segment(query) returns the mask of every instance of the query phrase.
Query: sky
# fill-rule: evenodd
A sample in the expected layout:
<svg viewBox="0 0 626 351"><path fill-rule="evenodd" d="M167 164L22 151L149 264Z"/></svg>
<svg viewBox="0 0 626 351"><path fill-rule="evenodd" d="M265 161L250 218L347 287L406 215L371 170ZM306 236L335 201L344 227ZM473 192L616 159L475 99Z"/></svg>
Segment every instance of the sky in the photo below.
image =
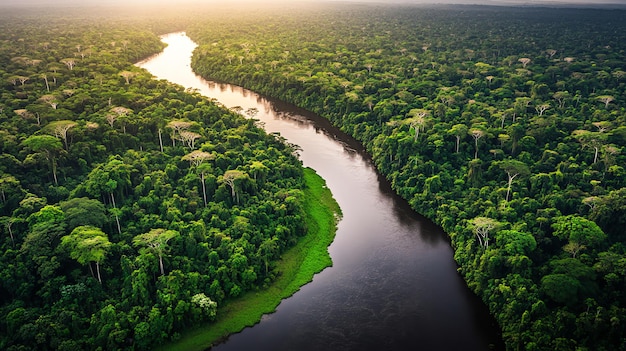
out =
<svg viewBox="0 0 626 351"><path fill-rule="evenodd" d="M617 5L626 7L626 0L324 0L327 1L359 2L373 3L434 4L483 4L492 5L496 4L516 6L548 6L554 4L566 4L581 5L593 7L595 6L602 7L607 4ZM85 5L89 4L106 5L133 4L137 5L150 4L171 4L198 3L205 3L216 2L225 4L235 2L236 0L0 0L0 5L9 5L14 6L25 5L30 6L71 5L78 4ZM260 3L269 0L239 0ZM295 0L305 2L314 0Z"/></svg>

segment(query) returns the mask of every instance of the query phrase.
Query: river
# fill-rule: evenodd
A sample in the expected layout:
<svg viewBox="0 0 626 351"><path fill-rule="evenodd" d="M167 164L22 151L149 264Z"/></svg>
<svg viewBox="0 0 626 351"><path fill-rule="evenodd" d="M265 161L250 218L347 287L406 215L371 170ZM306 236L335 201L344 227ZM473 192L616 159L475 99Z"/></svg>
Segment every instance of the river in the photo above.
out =
<svg viewBox="0 0 626 351"><path fill-rule="evenodd" d="M157 77L193 89L227 107L257 108L259 112L255 117L263 123L267 132L278 133L289 142L300 146L303 164L316 170L326 181L343 212L334 241L329 248L334 265L316 275L312 281L291 297L282 301L275 313L265 315L260 323L231 336L223 343L212 348L219 351L238 350L476 350L504 349L496 323L480 300L470 292L457 272L452 250L446 235L438 226L411 210L406 202L394 194L386 180L377 173L369 157L356 141L330 125L325 119L291 105L265 97L237 86L207 81L194 74L190 67L191 54L196 45L183 33L171 33L161 38L169 46L161 53L138 64Z"/></svg>

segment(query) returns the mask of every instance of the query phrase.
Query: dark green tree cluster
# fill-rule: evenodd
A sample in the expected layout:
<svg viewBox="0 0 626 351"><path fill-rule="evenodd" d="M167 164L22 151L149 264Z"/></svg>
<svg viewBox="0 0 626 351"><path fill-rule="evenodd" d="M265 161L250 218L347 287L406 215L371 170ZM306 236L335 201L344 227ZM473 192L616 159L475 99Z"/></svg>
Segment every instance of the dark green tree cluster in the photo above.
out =
<svg viewBox="0 0 626 351"><path fill-rule="evenodd" d="M259 9L252 14L240 12L220 13L187 30L200 45L193 58L193 68L204 77L232 82L293 103L323 115L364 144L380 170L417 211L438 222L451 237L459 270L472 290L482 298L501 325L508 350L624 350L626 343L626 131L626 11L532 8L480 7L435 8L344 5L309 6L303 9Z"/></svg>
<svg viewBox="0 0 626 351"><path fill-rule="evenodd" d="M0 23L0 350L145 350L178 337L180 331L199 322L215 320L220 304L245 292L268 285L278 273L273 262L306 231L302 207L303 171L292 147L240 116L178 86L155 80L146 72L133 66L132 62L160 51L163 46L155 32L145 30L150 22L116 17L63 17L60 13L12 18L5 12ZM151 26L169 30L177 27L175 22Z"/></svg>

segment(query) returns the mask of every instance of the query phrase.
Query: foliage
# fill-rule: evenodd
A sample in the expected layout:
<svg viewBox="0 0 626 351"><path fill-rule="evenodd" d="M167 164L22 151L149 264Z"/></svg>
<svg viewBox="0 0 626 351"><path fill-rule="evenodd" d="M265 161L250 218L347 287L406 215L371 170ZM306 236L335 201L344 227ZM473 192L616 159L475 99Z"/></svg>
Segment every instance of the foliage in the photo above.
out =
<svg viewBox="0 0 626 351"><path fill-rule="evenodd" d="M276 261L308 231L303 192L305 185L302 166L292 147L265 133L253 122L181 87L153 79L146 71L136 68L133 63L164 48L157 35L178 29L188 21L176 11L160 15L158 22L150 11L141 16L112 7L94 14L87 8L65 8L46 11L0 10L0 147L2 154L0 165L0 317L0 350L42 349L90 350L95 349L146 350L180 337L180 332L195 324L219 320L221 306L240 295L267 287L280 275ZM172 143L162 143L161 133L172 133Z"/></svg>
<svg viewBox="0 0 626 351"><path fill-rule="evenodd" d="M192 68L206 78L234 83L298 105L321 115L365 144L377 167L390 181L395 190L419 212L439 223L450 235L460 271L471 289L480 296L500 323L507 349L624 349L626 305L624 263L625 175L626 75L623 71L626 15L624 11L473 6L443 7L334 4L255 9L254 15L237 10L218 11L186 29L199 46L192 60ZM488 219L499 226L480 226Z"/></svg>
<svg viewBox="0 0 626 351"><path fill-rule="evenodd" d="M334 199L324 180L311 169L305 167L304 172L306 185L304 206L307 217L307 235L286 251L276 263L276 271L280 273L272 284L265 289L246 293L238 298L226 302L218 311L218 317L215 323L208 326L200 325L183 333L181 339L158 349L171 351L182 350L196 350L205 349L219 342L229 335L240 331L246 327L256 324L264 314L272 313L283 299L289 297L299 290L301 286L311 281L315 274L332 265L332 261L327 249L334 239L336 222L342 211ZM270 258L276 254L276 245L271 243L268 247L260 247ZM274 241L265 241L270 243Z"/></svg>

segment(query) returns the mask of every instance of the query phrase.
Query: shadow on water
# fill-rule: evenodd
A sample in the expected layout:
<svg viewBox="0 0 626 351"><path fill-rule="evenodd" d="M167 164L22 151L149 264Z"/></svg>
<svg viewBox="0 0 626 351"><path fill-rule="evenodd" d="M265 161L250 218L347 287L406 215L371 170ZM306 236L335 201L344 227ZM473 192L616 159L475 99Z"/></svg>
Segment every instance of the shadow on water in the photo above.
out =
<svg viewBox="0 0 626 351"><path fill-rule="evenodd" d="M178 34L163 38L169 44L164 53L152 59L166 60L167 64L154 63L153 74L190 88L196 88L204 95L215 99L227 107L255 108L260 112L254 117L271 133L278 133L290 143L300 145L303 164L315 169L325 180L342 209L343 217L338 225L337 236L329 248L334 265L316 275L311 283L302 287L297 293L281 302L275 313L264 316L260 323L228 338L211 349L220 351L239 350L451 350L478 351L504 348L497 325L485 306L467 287L458 273L447 235L434 223L413 211L407 202L393 192L389 182L375 170L371 158L357 141L330 124L328 120L290 104L263 96L230 84L205 81L194 75L186 65L193 49L188 37Z"/></svg>

